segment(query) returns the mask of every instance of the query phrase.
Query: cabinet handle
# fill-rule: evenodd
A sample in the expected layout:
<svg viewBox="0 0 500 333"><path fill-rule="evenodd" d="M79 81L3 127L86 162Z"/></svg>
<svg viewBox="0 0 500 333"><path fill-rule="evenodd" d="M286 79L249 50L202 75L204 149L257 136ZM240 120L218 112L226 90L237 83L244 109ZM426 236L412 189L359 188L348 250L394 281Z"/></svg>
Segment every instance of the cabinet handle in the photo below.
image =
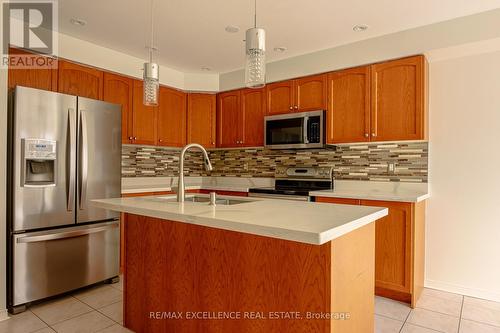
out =
<svg viewBox="0 0 500 333"><path fill-rule="evenodd" d="M295 108L297 111L298 107L299 106L294 106L294 110Z"/></svg>
<svg viewBox="0 0 500 333"><path fill-rule="evenodd" d="M365 133L365 137L369 137L369 134L367 133Z"/></svg>
<svg viewBox="0 0 500 333"><path fill-rule="evenodd" d="M291 106L288 108L291 110L293 110L293 107Z"/></svg>
<svg viewBox="0 0 500 333"><path fill-rule="evenodd" d="M372 137L377 137L376 133L372 133Z"/></svg>
<svg viewBox="0 0 500 333"><path fill-rule="evenodd" d="M133 137L131 136L127 139L132 140L133 140Z"/></svg>
<svg viewBox="0 0 500 333"><path fill-rule="evenodd" d="M137 140L137 137L132 138L135 140Z"/></svg>
<svg viewBox="0 0 500 333"><path fill-rule="evenodd" d="M160 138L159 140L160 144L162 141Z"/></svg>

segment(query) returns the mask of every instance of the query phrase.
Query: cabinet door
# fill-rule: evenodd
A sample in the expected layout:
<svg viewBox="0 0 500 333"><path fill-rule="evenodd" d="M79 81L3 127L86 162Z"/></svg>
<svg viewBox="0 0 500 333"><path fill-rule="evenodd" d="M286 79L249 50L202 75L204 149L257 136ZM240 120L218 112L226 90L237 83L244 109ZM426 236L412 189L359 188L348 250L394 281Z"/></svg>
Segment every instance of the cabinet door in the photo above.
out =
<svg viewBox="0 0 500 333"><path fill-rule="evenodd" d="M188 93L187 112L187 143L198 143L205 147L215 147L216 129L216 94Z"/></svg>
<svg viewBox="0 0 500 333"><path fill-rule="evenodd" d="M57 59L31 53L15 48L9 48L9 57L12 61L26 57L35 59L39 57L45 58L47 65L46 67L37 69L15 67L9 65L8 72L8 88L15 88L15 86L21 86L45 90L52 91L57 91Z"/></svg>
<svg viewBox="0 0 500 333"><path fill-rule="evenodd" d="M121 119L122 123L122 143L132 143L132 123L131 119L132 117L133 95L133 80L127 77L105 72L103 78L103 100L109 102L122 105L122 115Z"/></svg>
<svg viewBox="0 0 500 333"><path fill-rule="evenodd" d="M302 78L294 80L295 82L295 99L294 110L301 112L323 110L327 110L327 74L322 74Z"/></svg>
<svg viewBox="0 0 500 333"><path fill-rule="evenodd" d="M376 221L375 278L375 286L397 292L410 293L411 274L412 266L411 260L412 256L411 250L412 240L412 218L411 203L361 200L361 205L366 206L387 207L389 210L389 215Z"/></svg>
<svg viewBox="0 0 500 333"><path fill-rule="evenodd" d="M143 85L142 81L134 80L133 95L132 124L132 135L134 144L156 145L157 141L157 107L149 106L145 106L143 103Z"/></svg>
<svg viewBox="0 0 500 333"><path fill-rule="evenodd" d="M59 60L58 67L58 91L62 93L80 96L95 99L102 100L103 94L103 72L97 69L73 63L67 61Z"/></svg>
<svg viewBox="0 0 500 333"><path fill-rule="evenodd" d="M412 140L425 139L425 91L424 87L425 75L425 60L423 56L418 56L372 65L371 73L372 79L372 112L371 123L372 131L371 135L373 141Z"/></svg>
<svg viewBox="0 0 500 333"><path fill-rule="evenodd" d="M160 87L159 95L158 118L158 144L164 146L180 147L185 145L186 141L186 103L187 105L186 93L166 87Z"/></svg>
<svg viewBox="0 0 500 333"><path fill-rule="evenodd" d="M331 73L328 76L328 97L327 120L327 143L340 143L365 142L370 140L370 66L349 69Z"/></svg>
<svg viewBox="0 0 500 333"><path fill-rule="evenodd" d="M240 138L241 140L241 145L248 147L263 146L264 142L264 118L266 106L265 99L265 89L244 89L241 93L241 112L243 119L242 133Z"/></svg>
<svg viewBox="0 0 500 333"><path fill-rule="evenodd" d="M294 83L293 79L288 81L280 82L268 84L266 87L267 101L267 115L281 114L293 112L294 100L295 100L294 93Z"/></svg>
<svg viewBox="0 0 500 333"><path fill-rule="evenodd" d="M240 91L233 91L229 92L218 94L217 101L217 147L238 147L240 144L240 136L242 124L241 118L240 99Z"/></svg>

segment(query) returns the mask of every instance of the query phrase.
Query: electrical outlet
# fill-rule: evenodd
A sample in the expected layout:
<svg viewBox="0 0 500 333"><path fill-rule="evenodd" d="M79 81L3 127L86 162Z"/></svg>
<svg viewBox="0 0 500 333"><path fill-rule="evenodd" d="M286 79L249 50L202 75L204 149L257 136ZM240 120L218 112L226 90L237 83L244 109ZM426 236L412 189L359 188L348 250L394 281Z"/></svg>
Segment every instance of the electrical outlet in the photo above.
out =
<svg viewBox="0 0 500 333"><path fill-rule="evenodd" d="M387 166L387 172L390 174L394 174L395 172L395 163L393 162L389 162Z"/></svg>

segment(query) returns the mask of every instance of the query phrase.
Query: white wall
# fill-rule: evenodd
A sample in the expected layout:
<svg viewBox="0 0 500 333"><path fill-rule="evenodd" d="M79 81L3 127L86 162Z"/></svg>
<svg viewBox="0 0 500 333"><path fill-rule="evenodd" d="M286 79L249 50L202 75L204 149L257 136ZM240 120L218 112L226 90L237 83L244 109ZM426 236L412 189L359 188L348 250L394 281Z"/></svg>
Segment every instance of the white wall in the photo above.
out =
<svg viewBox="0 0 500 333"><path fill-rule="evenodd" d="M439 49L461 44L500 37L500 9L412 29L336 47L267 64L267 82L273 82L313 74L325 72L367 64L426 52L430 50ZM221 74L219 80L220 90L224 91L244 87L244 70L239 70Z"/></svg>
<svg viewBox="0 0 500 333"><path fill-rule="evenodd" d="M488 47L479 45L447 50L431 55L430 72L430 112L429 179L432 197L428 200L426 243L426 286L493 300L500 301L500 44L497 40Z"/></svg>

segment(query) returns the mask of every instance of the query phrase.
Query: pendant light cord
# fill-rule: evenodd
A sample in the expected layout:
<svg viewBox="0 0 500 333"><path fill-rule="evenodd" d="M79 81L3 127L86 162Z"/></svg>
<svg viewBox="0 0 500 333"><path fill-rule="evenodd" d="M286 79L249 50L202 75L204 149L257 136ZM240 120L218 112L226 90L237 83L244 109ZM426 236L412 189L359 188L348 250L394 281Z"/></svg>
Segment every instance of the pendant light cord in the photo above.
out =
<svg viewBox="0 0 500 333"><path fill-rule="evenodd" d="M154 40L154 26L153 15L154 11L153 10L154 0L151 0L150 12L151 32L150 48L149 57L149 62L152 63L153 44Z"/></svg>
<svg viewBox="0 0 500 333"><path fill-rule="evenodd" d="M254 0L254 28L257 28L257 0Z"/></svg>

